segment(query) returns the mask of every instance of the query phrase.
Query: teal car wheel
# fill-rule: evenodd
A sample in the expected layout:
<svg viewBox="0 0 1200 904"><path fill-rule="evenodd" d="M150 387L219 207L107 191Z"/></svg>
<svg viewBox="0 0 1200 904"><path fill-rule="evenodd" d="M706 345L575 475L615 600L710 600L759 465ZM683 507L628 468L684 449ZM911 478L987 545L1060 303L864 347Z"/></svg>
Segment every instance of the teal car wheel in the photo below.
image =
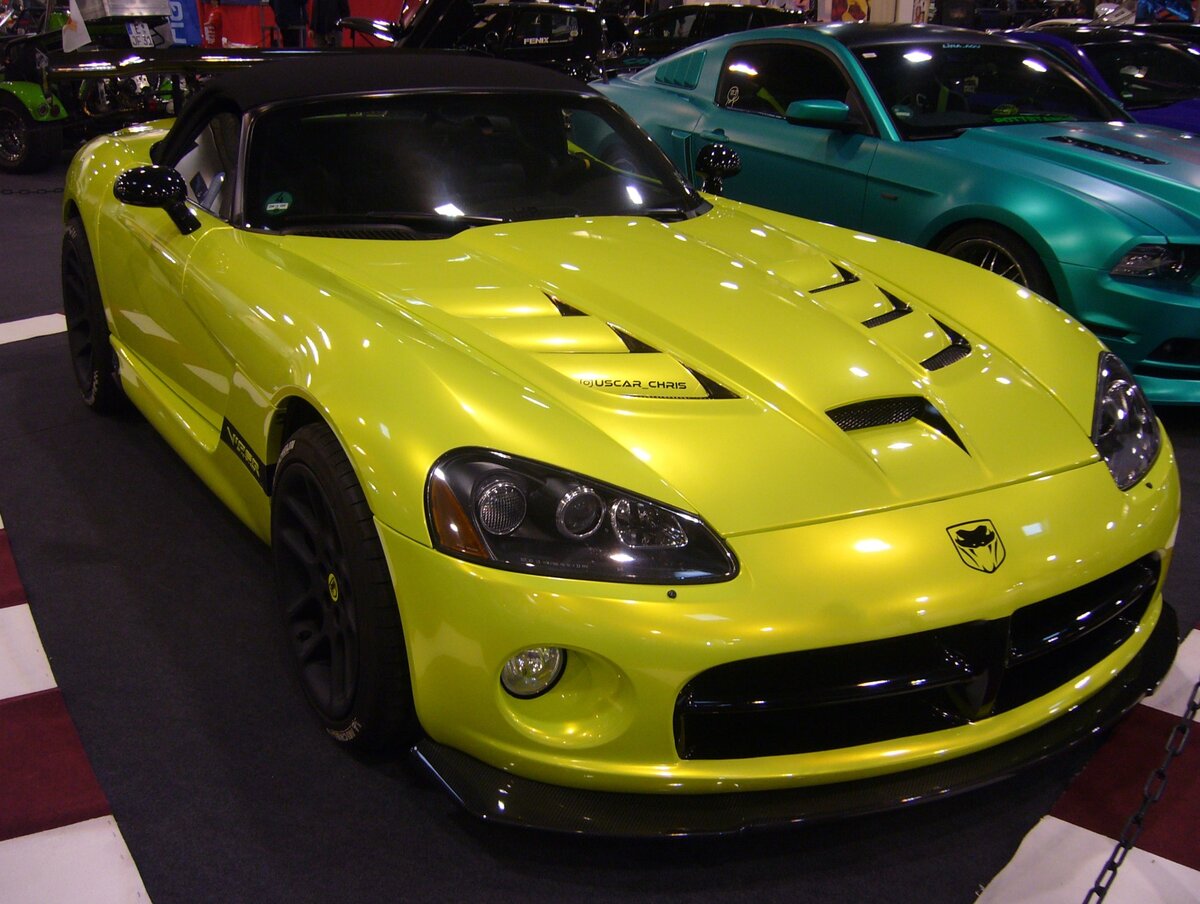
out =
<svg viewBox="0 0 1200 904"><path fill-rule="evenodd" d="M124 407L125 397L119 382L115 355L112 347L89 244L81 221L76 218L69 221L65 227L62 248L62 298L67 327L67 338L75 379L83 401L90 409L103 414L113 413Z"/></svg>
<svg viewBox="0 0 1200 904"><path fill-rule="evenodd" d="M410 738L415 728L403 634L389 573L370 510L350 463L331 430L323 424L310 424L298 430L284 448L276 474L272 511L273 553L277 594L283 608L287 632L304 693L328 733L342 743L361 748L379 748Z"/></svg>
<svg viewBox="0 0 1200 904"><path fill-rule="evenodd" d="M61 128L54 126L40 128L20 100L6 92L0 92L0 170L16 173L29 173L43 171L53 164L60 156L63 146Z"/></svg>
<svg viewBox="0 0 1200 904"><path fill-rule="evenodd" d="M1020 238L1006 229L988 223L979 223L960 227L943 238L935 250L952 257L970 263L1015 282L1045 297L1054 299L1053 286L1037 254Z"/></svg>

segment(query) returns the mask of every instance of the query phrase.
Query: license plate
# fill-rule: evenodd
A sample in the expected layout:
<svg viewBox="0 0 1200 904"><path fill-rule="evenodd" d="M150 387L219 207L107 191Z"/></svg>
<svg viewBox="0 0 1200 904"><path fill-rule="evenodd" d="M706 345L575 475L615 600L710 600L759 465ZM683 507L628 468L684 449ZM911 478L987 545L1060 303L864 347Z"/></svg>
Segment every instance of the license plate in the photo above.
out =
<svg viewBox="0 0 1200 904"><path fill-rule="evenodd" d="M155 46L154 33L146 23L142 22L129 22L126 27L131 46L139 48L152 48Z"/></svg>

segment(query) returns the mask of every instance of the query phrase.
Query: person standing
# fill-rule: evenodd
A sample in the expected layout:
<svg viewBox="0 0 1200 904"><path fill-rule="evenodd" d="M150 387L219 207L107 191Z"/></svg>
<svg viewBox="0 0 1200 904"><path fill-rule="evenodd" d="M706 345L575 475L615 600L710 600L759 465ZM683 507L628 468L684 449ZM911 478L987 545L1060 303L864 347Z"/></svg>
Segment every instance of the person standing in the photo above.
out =
<svg viewBox="0 0 1200 904"><path fill-rule="evenodd" d="M313 34L314 46L318 48L333 48L340 47L342 42L342 30L337 24L339 19L350 16L349 0L312 0L311 26Z"/></svg>
<svg viewBox="0 0 1200 904"><path fill-rule="evenodd" d="M307 9L304 0L271 0L271 5L277 25L280 31L282 46L286 48L302 48L306 46L306 36L308 20Z"/></svg>

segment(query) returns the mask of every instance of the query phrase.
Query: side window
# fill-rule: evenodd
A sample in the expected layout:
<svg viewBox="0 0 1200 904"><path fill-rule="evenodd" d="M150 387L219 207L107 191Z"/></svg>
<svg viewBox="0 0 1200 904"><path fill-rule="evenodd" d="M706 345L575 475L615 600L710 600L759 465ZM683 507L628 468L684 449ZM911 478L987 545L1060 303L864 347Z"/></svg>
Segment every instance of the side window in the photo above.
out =
<svg viewBox="0 0 1200 904"><path fill-rule="evenodd" d="M189 199L216 216L229 219L237 155L240 120L233 112L222 112L215 115L196 137L194 146L174 165L187 184Z"/></svg>
<svg viewBox="0 0 1200 904"><path fill-rule="evenodd" d="M738 111L782 117L789 104L797 100L841 100L856 106L851 87L836 64L818 49L791 44L749 43L734 48L727 56L718 85L716 101L719 106Z"/></svg>
<svg viewBox="0 0 1200 904"><path fill-rule="evenodd" d="M518 46L565 43L577 38L580 30L577 18L572 13L553 10L532 10L517 18L514 27L512 44Z"/></svg>
<svg viewBox="0 0 1200 904"><path fill-rule="evenodd" d="M699 9L684 9L675 14L666 16L654 24L650 36L657 39L664 39L687 38L692 30L699 16Z"/></svg>
<svg viewBox="0 0 1200 904"><path fill-rule="evenodd" d="M707 39L746 29L751 15L751 8L738 6L729 8L713 7L707 7L701 30L700 37Z"/></svg>

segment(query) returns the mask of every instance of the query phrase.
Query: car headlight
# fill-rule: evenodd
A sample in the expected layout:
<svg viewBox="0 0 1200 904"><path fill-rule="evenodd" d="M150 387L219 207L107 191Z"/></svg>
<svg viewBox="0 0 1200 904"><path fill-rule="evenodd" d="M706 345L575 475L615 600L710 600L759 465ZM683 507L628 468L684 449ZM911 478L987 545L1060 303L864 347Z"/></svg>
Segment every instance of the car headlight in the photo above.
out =
<svg viewBox="0 0 1200 904"><path fill-rule="evenodd" d="M1137 383L1122 362L1110 352L1103 352L1100 358L1092 434L1092 441L1107 464L1118 487L1123 490L1129 489L1144 477L1154 463L1161 444L1158 424L1153 411Z"/></svg>
<svg viewBox="0 0 1200 904"><path fill-rule="evenodd" d="M633 583L698 583L730 580L738 571L733 553L699 517L585 476L494 451L463 448L444 455L431 470L426 487L426 508L433 544L444 553L496 567L558 577Z"/></svg>
<svg viewBox="0 0 1200 904"><path fill-rule="evenodd" d="M1127 253L1109 273L1116 277L1150 279L1178 282L1192 282L1200 271L1200 246L1172 244L1143 244L1137 246Z"/></svg>

